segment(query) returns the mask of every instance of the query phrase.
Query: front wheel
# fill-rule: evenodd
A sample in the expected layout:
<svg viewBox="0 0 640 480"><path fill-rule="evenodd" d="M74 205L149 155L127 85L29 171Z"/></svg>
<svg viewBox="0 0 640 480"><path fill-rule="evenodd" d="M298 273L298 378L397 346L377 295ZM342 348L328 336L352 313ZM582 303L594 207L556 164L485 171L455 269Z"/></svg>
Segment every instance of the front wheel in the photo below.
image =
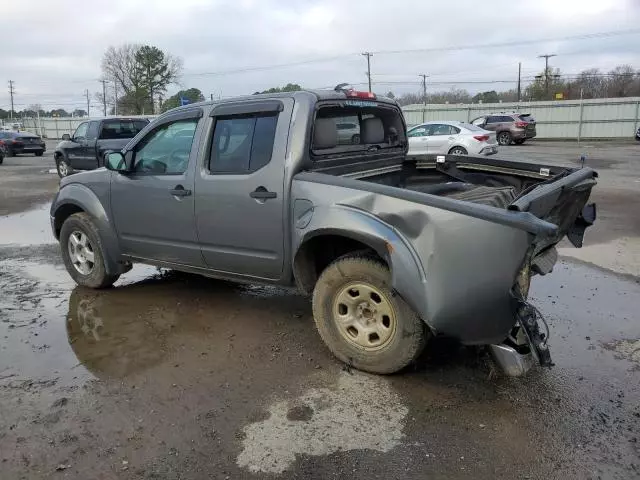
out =
<svg viewBox="0 0 640 480"><path fill-rule="evenodd" d="M511 144L512 142L512 137L510 133L508 132L502 132L498 135L497 139L499 144L503 146L507 146Z"/></svg>
<svg viewBox="0 0 640 480"><path fill-rule="evenodd" d="M62 226L60 234L60 244L64 263L67 270L70 275L78 285L93 288L102 288L110 286L118 279L120 275L109 275L106 271L104 249L97 229L89 215L83 212L74 214L67 218Z"/></svg>
<svg viewBox="0 0 640 480"><path fill-rule="evenodd" d="M335 261L322 272L313 292L313 313L316 326L324 342L336 357L342 361L361 370L374 373L387 374L397 372L414 361L426 345L428 330L417 314L392 290L390 270L380 260L355 255L343 257Z"/></svg>
<svg viewBox="0 0 640 480"><path fill-rule="evenodd" d="M73 169L64 156L59 156L56 160L56 169L59 176L61 178L65 177L73 173Z"/></svg>

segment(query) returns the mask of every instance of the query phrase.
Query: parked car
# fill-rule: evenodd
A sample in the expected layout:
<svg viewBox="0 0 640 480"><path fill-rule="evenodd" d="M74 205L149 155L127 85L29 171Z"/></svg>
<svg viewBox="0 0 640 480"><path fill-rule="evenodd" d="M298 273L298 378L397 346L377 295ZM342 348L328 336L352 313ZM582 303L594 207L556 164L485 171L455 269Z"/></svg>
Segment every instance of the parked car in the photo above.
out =
<svg viewBox="0 0 640 480"><path fill-rule="evenodd" d="M638 128L638 131L637 129L635 137L637 141L640 141L640 128Z"/></svg>
<svg viewBox="0 0 640 480"><path fill-rule="evenodd" d="M4 145L0 143L0 165L2 164L6 155L6 151Z"/></svg>
<svg viewBox="0 0 640 480"><path fill-rule="evenodd" d="M313 295L313 314L319 334L337 358L359 369L379 373L396 372L415 360L433 334L453 337L465 344L489 345L497 361L511 376L525 373L535 361L552 365L546 341L538 326L536 310L526 301L532 274L548 274L557 260L555 246L566 235L575 246L581 246L585 229L595 220L595 207L587 203L597 173L587 167L581 169L477 157L439 156L407 157L408 145L403 114L396 101L337 87L335 91L303 91L251 96L179 107L161 115L121 151L108 153L105 168L63 178L50 210L52 231L60 243L65 268L78 285L94 288L108 287L137 262L235 281L297 286L302 292ZM337 125L357 116L361 142L340 145Z"/></svg>
<svg viewBox="0 0 640 480"><path fill-rule="evenodd" d="M6 155L10 157L20 154L26 153L30 153L38 156L42 156L46 149L45 142L37 135L26 132L0 131L0 144L4 145L6 151Z"/></svg>
<svg viewBox="0 0 640 480"><path fill-rule="evenodd" d="M514 143L518 145L522 144L528 139L536 137L536 123L534 118L528 113L494 113L479 117L471 121L472 124L484 129L496 132L497 140L500 145L506 146Z"/></svg>
<svg viewBox="0 0 640 480"><path fill-rule="evenodd" d="M468 123L443 121L434 121L421 124L408 130L409 155L419 154L490 155L497 153L498 149L495 132L488 131Z"/></svg>
<svg viewBox="0 0 640 480"><path fill-rule="evenodd" d="M84 122L79 125L72 136L64 134L60 143L55 147L54 158L59 177L65 177L79 170L90 170L98 168L104 165L104 153L113 150L120 150L148 124L150 120L143 118L135 118L114 117L102 120L93 120Z"/></svg>
<svg viewBox="0 0 640 480"><path fill-rule="evenodd" d="M351 118L344 118L336 125L338 133L338 144L356 144L360 143L360 129L359 120L356 116Z"/></svg>

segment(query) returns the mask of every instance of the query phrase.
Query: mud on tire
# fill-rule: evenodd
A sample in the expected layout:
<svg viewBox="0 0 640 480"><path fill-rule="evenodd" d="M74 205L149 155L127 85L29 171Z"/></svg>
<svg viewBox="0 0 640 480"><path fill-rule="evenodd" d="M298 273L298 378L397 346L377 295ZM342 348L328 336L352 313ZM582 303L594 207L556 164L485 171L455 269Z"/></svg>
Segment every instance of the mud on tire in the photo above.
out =
<svg viewBox="0 0 640 480"><path fill-rule="evenodd" d="M91 288L104 288L112 285L120 276L107 274L104 259L104 250L99 233L90 216L86 213L82 212L71 215L65 221L62 226L60 234L60 244L63 261L68 272L77 284ZM71 256L69 245L71 235L85 235L93 256L93 262L90 271L84 274L74 265L74 261Z"/></svg>
<svg viewBox="0 0 640 480"><path fill-rule="evenodd" d="M332 263L322 272L313 292L313 314L318 332L332 353L342 361L358 369L372 373L387 374L397 372L411 363L417 358L425 346L429 333L425 324L418 316L391 287L391 275L389 269L382 261L370 257L350 255L340 258ZM373 344L365 336L363 341L360 322L364 319L368 324L364 326L364 332L377 329L381 334L373 333ZM344 325L351 322L353 313L358 317L354 328L350 331Z"/></svg>

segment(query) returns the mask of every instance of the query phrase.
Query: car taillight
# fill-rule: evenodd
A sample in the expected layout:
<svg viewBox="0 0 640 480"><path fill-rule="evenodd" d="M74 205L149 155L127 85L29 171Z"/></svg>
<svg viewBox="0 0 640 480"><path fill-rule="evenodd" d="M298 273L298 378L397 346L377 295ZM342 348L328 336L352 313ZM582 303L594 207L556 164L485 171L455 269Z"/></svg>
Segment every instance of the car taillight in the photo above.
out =
<svg viewBox="0 0 640 480"><path fill-rule="evenodd" d="M515 124L516 127L519 128L527 128L525 127L529 124L526 122L520 121L516 121Z"/></svg>
<svg viewBox="0 0 640 480"><path fill-rule="evenodd" d="M344 93L346 93L347 97L358 98L371 99L375 99L376 95L372 92L364 91L348 90Z"/></svg>
<svg viewBox="0 0 640 480"><path fill-rule="evenodd" d="M476 136L472 137L478 141L488 141L489 139L489 135L478 135Z"/></svg>

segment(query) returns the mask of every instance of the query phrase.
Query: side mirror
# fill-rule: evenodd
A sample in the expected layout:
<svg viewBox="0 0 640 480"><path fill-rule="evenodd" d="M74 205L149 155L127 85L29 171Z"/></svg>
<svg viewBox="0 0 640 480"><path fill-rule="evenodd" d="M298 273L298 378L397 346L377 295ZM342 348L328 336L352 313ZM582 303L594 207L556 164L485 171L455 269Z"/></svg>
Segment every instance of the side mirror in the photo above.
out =
<svg viewBox="0 0 640 480"><path fill-rule="evenodd" d="M71 137L69 134L65 133L66 134L63 134L61 138L62 138L63 141L68 141L72 138Z"/></svg>
<svg viewBox="0 0 640 480"><path fill-rule="evenodd" d="M128 167L124 155L120 152L111 152L106 155L106 159L105 166L108 170L116 171L121 173L128 172Z"/></svg>

